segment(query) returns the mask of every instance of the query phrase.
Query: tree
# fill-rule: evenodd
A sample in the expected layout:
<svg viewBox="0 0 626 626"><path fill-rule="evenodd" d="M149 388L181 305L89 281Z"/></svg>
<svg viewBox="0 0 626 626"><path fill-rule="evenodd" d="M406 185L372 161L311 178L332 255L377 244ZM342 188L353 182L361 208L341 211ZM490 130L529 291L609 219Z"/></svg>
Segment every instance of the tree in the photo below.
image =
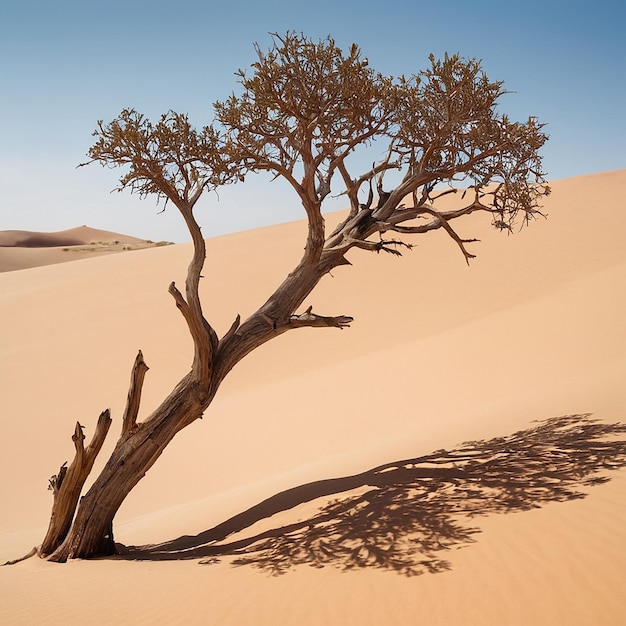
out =
<svg viewBox="0 0 626 626"><path fill-rule="evenodd" d="M351 264L346 255L353 249L398 254L412 246L404 237L444 229L468 261L474 256L467 247L474 240L461 237L451 222L474 212L487 212L496 228L511 230L516 222L527 222L540 214L540 201L549 191L538 152L548 138L534 117L524 123L512 122L496 109L504 84L490 81L477 61L450 54L440 61L431 56L429 68L411 77L392 78L373 71L355 44L345 54L331 38L318 41L291 32L275 36L267 53L256 46L257 58L250 75L238 71L241 93L215 104L215 121L198 132L184 115L170 111L155 124L131 108L109 123L98 122L89 162L126 167L119 189L156 197L174 205L181 214L193 239L194 253L187 272L184 296L172 282L168 289L187 325L195 347L190 369L157 408L143 422L137 422L143 380L148 368L140 351L134 363L120 437L105 467L79 502L80 493L112 422L107 410L100 416L92 442L85 448L82 427L78 422L73 437L76 450L74 461L50 480L55 499L48 531L38 553L55 561L114 553L112 521L122 502L178 432L202 416L230 370L251 351L284 332L305 327L346 328L354 319L346 315L319 315L303 305L321 279L336 267ZM221 338L204 316L198 290L205 259L205 243L193 210L205 190L245 179L246 174L263 170L290 183L307 215L308 229L303 258L262 305L244 322L238 316ZM348 207L347 215L332 232L326 232L322 206L331 193L346 195ZM354 175L355 168L373 149L384 155ZM439 198L457 193L457 208L441 210ZM387 192L383 184L385 175L396 177Z"/></svg>

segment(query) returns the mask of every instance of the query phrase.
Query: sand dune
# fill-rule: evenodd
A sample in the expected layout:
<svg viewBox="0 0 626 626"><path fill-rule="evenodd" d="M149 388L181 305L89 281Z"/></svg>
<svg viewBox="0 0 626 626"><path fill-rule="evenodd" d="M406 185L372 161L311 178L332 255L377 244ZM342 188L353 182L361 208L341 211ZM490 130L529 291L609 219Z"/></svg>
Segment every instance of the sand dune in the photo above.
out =
<svg viewBox="0 0 626 626"><path fill-rule="evenodd" d="M600 446L582 417L536 430L536 420L587 414L607 425L626 420L626 296L626 255L624 251L626 170L556 181L545 206L549 217L510 237L473 218L460 227L463 235L479 236L478 257L469 269L453 243L442 232L415 239L418 247L401 259L356 253L315 291L310 302L320 314L350 314L356 319L349 331L308 329L282 336L249 356L229 377L203 420L182 432L119 511L115 539L128 546L144 546L140 561L120 558L55 565L35 559L0 569L0 603L3 623L331 624L616 625L626 623L623 588L626 566L626 458L620 431ZM134 353L141 348L150 367L141 412L146 415L189 367L190 347L182 320L166 291L171 279L181 283L192 248L184 244L3 273L0 278L2 437L1 474L0 562L17 557L43 538L51 499L46 480L72 453L71 431L77 418L91 432L100 411L109 405L119 424ZM298 260L305 226L298 222L210 239L203 289L206 315L223 334L238 312L245 318ZM460 459L445 466L465 473L440 483L425 476L436 461L466 441L473 441L471 465ZM242 556L215 556L206 541L215 527L232 518L228 541L252 551ZM114 441L112 433L98 463L102 464ZM263 533L266 543L250 544L250 538ZM611 478L604 484L584 483L595 477ZM407 567L423 575L407 577Z"/></svg>
<svg viewBox="0 0 626 626"><path fill-rule="evenodd" d="M92 228L85 225L74 228L55 232L37 232L17 230L0 231L0 272L11 271L59 263L119 252L163 245L167 242L158 243L99 229Z"/></svg>

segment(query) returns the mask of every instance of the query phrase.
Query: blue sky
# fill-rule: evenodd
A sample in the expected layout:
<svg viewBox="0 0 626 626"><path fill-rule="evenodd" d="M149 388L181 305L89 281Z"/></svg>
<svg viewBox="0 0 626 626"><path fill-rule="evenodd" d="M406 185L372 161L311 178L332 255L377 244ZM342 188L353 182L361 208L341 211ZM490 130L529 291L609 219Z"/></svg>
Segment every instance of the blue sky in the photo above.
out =
<svg viewBox="0 0 626 626"><path fill-rule="evenodd" d="M156 240L186 241L187 234L173 207L161 214L152 199L142 200L127 193L111 193L119 174L96 165L77 169L91 143L97 119L110 120L124 107L133 107L154 118L169 109L188 113L198 127L212 119L212 103L226 98L238 86L233 72L254 62L253 42L269 47L269 32L301 31L314 39L331 35L343 48L358 42L373 68L391 75L415 73L426 67L429 54L459 53L481 59L489 78L503 81L512 93L503 97L501 109L519 121L536 114L551 137L544 151L546 169L551 180L626 167L626 38L624 32L626 9L608 2L487 0L435 2L388 0L376 3L365 0L298 2L292 0L240 1L86 0L6 0L0 7L0 229L56 231L83 224ZM259 176L205 198L199 212L206 237L302 217L295 196L279 184Z"/></svg>

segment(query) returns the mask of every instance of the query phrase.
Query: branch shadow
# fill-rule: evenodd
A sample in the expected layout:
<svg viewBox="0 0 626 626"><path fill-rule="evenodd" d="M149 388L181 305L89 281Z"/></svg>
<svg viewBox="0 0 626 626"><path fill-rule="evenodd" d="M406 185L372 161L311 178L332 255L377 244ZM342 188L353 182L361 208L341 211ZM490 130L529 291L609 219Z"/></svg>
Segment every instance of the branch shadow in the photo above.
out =
<svg viewBox="0 0 626 626"><path fill-rule="evenodd" d="M588 413L551 418L511 435L487 440L467 442L452 450L438 450L426 456L386 464L356 475L313 482L281 492L222 523L197 535L185 536L157 545L121 547L121 558L143 560L205 559L200 563L212 563L225 556L234 557L233 564L252 566L275 575L284 573L294 566L305 564L315 567L335 566L345 571L368 567L389 570L408 576L445 571L451 566L442 556L445 551L472 543L480 531L468 521L477 516L529 510L551 502L562 502L586 497L586 488L610 481L607 472L626 467L626 440L617 438L626 432L626 425L600 423ZM240 538L231 537L276 514L324 497L325 504L307 518Z"/></svg>

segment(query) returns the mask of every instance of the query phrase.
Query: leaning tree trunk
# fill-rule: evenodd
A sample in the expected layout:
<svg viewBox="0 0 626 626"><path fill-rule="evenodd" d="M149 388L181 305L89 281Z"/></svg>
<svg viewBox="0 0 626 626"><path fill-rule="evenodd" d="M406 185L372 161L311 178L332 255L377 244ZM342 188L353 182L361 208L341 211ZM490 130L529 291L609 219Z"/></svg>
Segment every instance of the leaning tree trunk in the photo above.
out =
<svg viewBox="0 0 626 626"><path fill-rule="evenodd" d="M211 402L224 378L237 363L257 347L288 330L305 327L346 327L353 321L349 316L319 316L310 307L303 313L295 313L323 276L338 266L348 264L344 253L374 230L370 214L366 212L347 220L325 250L324 220L317 204L308 207L309 229L304 256L297 266L258 310L241 324L239 316L221 339L203 316L198 289L205 257L205 244L189 207L181 202L179 207L193 237L194 255L188 269L185 297L172 282L169 291L186 322L194 344L194 360L190 371L155 411L142 423L137 422L143 379L148 369L139 351L132 373L127 405L122 421L121 433L111 456L91 487L76 506L80 492L108 430L109 418L98 427L97 435L85 451L82 447L82 428L78 424L74 438L78 456L66 472L62 470L51 484L55 497L50 528L38 554L60 563L73 558L85 558L115 553L113 534L113 519L124 500L155 462L177 433L200 417Z"/></svg>
<svg viewBox="0 0 626 626"><path fill-rule="evenodd" d="M228 332L220 339L203 315L198 292L198 288L205 257L205 244L190 208L181 202L179 208L185 218L194 241L194 256L188 269L185 298L172 283L168 289L186 322L194 343L194 360L190 371L155 411L143 422L137 423L143 380L148 368L139 352L132 373L127 405L122 421L121 433L111 456L87 493L81 498L76 511L78 497L104 439L110 420L107 413L92 442L85 451L82 447L82 428L78 424L74 438L78 456L66 472L64 468L50 485L56 490L50 529L39 551L39 555L60 563L73 558L85 558L116 553L112 527L114 517L125 498L152 466L177 433L200 417L211 402L220 384L233 367L250 352L271 339L289 330L304 327L330 327L343 328L353 322L350 316L325 317L313 313L310 306L304 313L295 313L322 277L335 267L348 263L344 257L347 247L333 247L324 253L324 221L319 210L309 212L309 233L304 255L301 261L263 305L242 324L238 315Z"/></svg>
<svg viewBox="0 0 626 626"><path fill-rule="evenodd" d="M152 466L177 433L200 417L212 400L221 382L234 365L251 351L271 338L289 329L305 325L333 325L335 318L321 318L309 312L299 316L290 316L288 312L314 287L321 274L311 271L308 263L301 264L295 276L290 276L287 288L277 290L292 297L273 298L241 325L239 317L220 341L203 316L198 296L198 284L204 260L204 244L194 220L188 212L187 217L194 240L194 257L188 270L186 298L171 283L169 291L187 323L194 342L194 359L191 370L156 410L143 422L137 423L143 381L147 368L140 350L135 361L120 436L108 461L86 494L78 501L82 489L104 440L111 420L107 411L101 416L94 440L84 450L82 428L78 423L74 436L76 456L70 468L63 467L50 483L55 497L49 530L39 550L39 555L61 563L73 558L84 558L115 553L112 525L114 517L125 498ZM295 304L291 301L294 292L292 281L298 282L301 277Z"/></svg>
<svg viewBox="0 0 626 626"><path fill-rule="evenodd" d="M143 423L137 424L135 419L124 419L121 436L112 454L99 476L81 500L73 523L60 544L51 553L50 560L60 562L73 558L83 558L116 553L112 530L113 519L125 498L158 458L177 432L202 415L202 406L187 376L156 411ZM40 547L42 555L50 554L48 545Z"/></svg>

